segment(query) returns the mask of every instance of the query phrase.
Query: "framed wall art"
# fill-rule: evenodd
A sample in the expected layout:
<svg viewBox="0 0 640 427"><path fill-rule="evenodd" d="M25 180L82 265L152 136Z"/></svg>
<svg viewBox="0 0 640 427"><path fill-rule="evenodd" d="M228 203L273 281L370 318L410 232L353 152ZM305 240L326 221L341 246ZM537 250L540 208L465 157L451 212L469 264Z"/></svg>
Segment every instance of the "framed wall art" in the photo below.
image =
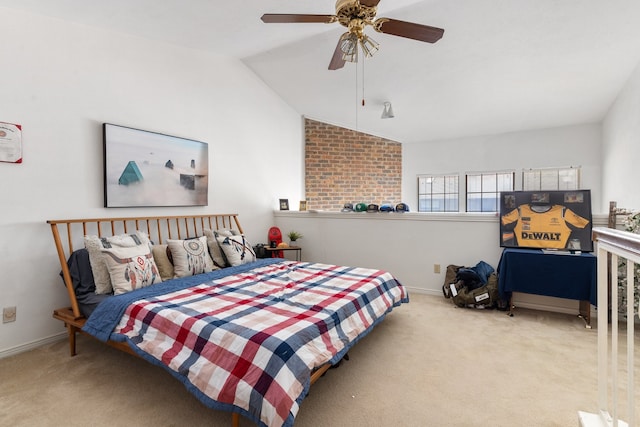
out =
<svg viewBox="0 0 640 427"><path fill-rule="evenodd" d="M592 214L590 190L573 190L571 191L527 191L505 192L500 193L500 246L505 247L535 248L574 251L593 251L593 244L591 236L592 222Z"/></svg>
<svg viewBox="0 0 640 427"><path fill-rule="evenodd" d="M104 174L104 207L150 207L173 206L208 206L208 143L106 123L103 123Z"/></svg>
<svg viewBox="0 0 640 427"><path fill-rule="evenodd" d="M18 124L0 122L0 162L17 163L22 163L22 127Z"/></svg>

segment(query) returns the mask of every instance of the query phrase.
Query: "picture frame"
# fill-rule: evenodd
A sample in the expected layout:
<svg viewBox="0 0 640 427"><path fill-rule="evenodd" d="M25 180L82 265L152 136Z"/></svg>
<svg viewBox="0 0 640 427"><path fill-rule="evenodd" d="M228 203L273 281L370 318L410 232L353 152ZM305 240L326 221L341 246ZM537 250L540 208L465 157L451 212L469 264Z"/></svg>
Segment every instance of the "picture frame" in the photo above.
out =
<svg viewBox="0 0 640 427"><path fill-rule="evenodd" d="M593 252L593 242L591 237L592 225L592 211L590 190L569 190L565 191L555 190L543 191L525 191L503 192L500 195L499 215L500 219L500 246L507 248L524 248L588 252Z"/></svg>
<svg viewBox="0 0 640 427"><path fill-rule="evenodd" d="M306 211L307 209L307 204L306 200L301 200L299 203L299 211Z"/></svg>
<svg viewBox="0 0 640 427"><path fill-rule="evenodd" d="M19 124L0 122L0 162L14 163L18 164L22 163L22 126Z"/></svg>
<svg viewBox="0 0 640 427"><path fill-rule="evenodd" d="M103 122L104 195L104 207L117 207L208 206L208 168L209 160L207 143L190 139L153 132Z"/></svg>
<svg viewBox="0 0 640 427"><path fill-rule="evenodd" d="M280 199L279 202L280 210L289 210L289 204L288 199Z"/></svg>

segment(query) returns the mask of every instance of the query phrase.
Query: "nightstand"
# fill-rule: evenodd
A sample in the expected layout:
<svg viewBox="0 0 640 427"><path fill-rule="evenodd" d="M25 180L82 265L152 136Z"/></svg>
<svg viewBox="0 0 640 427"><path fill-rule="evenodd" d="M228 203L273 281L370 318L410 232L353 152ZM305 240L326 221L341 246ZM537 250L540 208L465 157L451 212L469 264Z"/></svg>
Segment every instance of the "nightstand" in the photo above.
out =
<svg viewBox="0 0 640 427"><path fill-rule="evenodd" d="M277 251L295 251L296 262L297 261L301 261L301 252L302 248L298 246L287 246L289 247L280 248L276 248L264 247L268 254L269 253L270 253L272 258L277 257L278 257Z"/></svg>

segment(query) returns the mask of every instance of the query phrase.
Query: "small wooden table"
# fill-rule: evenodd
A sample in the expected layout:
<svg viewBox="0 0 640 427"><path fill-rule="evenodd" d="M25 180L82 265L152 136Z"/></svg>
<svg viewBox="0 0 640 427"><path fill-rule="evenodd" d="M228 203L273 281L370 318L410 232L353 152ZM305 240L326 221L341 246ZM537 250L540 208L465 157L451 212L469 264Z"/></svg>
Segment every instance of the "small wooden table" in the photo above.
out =
<svg viewBox="0 0 640 427"><path fill-rule="evenodd" d="M295 251L296 262L297 261L301 261L301 252L302 248L298 246L287 246L289 247L274 248L266 247L265 250L269 253L270 253L272 258L274 258L278 257L277 251Z"/></svg>

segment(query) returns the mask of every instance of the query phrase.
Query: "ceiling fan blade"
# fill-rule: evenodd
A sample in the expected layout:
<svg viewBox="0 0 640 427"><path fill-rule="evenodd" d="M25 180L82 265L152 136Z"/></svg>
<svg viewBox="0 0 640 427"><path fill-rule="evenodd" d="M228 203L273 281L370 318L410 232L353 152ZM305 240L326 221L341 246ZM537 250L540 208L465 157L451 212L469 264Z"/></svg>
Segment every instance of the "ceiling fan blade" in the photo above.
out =
<svg viewBox="0 0 640 427"><path fill-rule="evenodd" d="M322 15L300 14L264 14L260 19L265 23L330 23L335 22L336 17L333 15Z"/></svg>
<svg viewBox="0 0 640 427"><path fill-rule="evenodd" d="M440 39L443 35L444 29L387 18L380 18L374 22L374 26L375 30L382 33L389 34L412 39L425 42L434 43Z"/></svg>
<svg viewBox="0 0 640 427"><path fill-rule="evenodd" d="M360 0L360 4L364 6L371 7L373 7L377 6L380 1L381 0Z"/></svg>
<svg viewBox="0 0 640 427"><path fill-rule="evenodd" d="M341 47L341 43L342 39L340 38L334 52L328 68L330 70L335 70L340 69L344 67L346 61L343 58L343 53L340 47Z"/></svg>

